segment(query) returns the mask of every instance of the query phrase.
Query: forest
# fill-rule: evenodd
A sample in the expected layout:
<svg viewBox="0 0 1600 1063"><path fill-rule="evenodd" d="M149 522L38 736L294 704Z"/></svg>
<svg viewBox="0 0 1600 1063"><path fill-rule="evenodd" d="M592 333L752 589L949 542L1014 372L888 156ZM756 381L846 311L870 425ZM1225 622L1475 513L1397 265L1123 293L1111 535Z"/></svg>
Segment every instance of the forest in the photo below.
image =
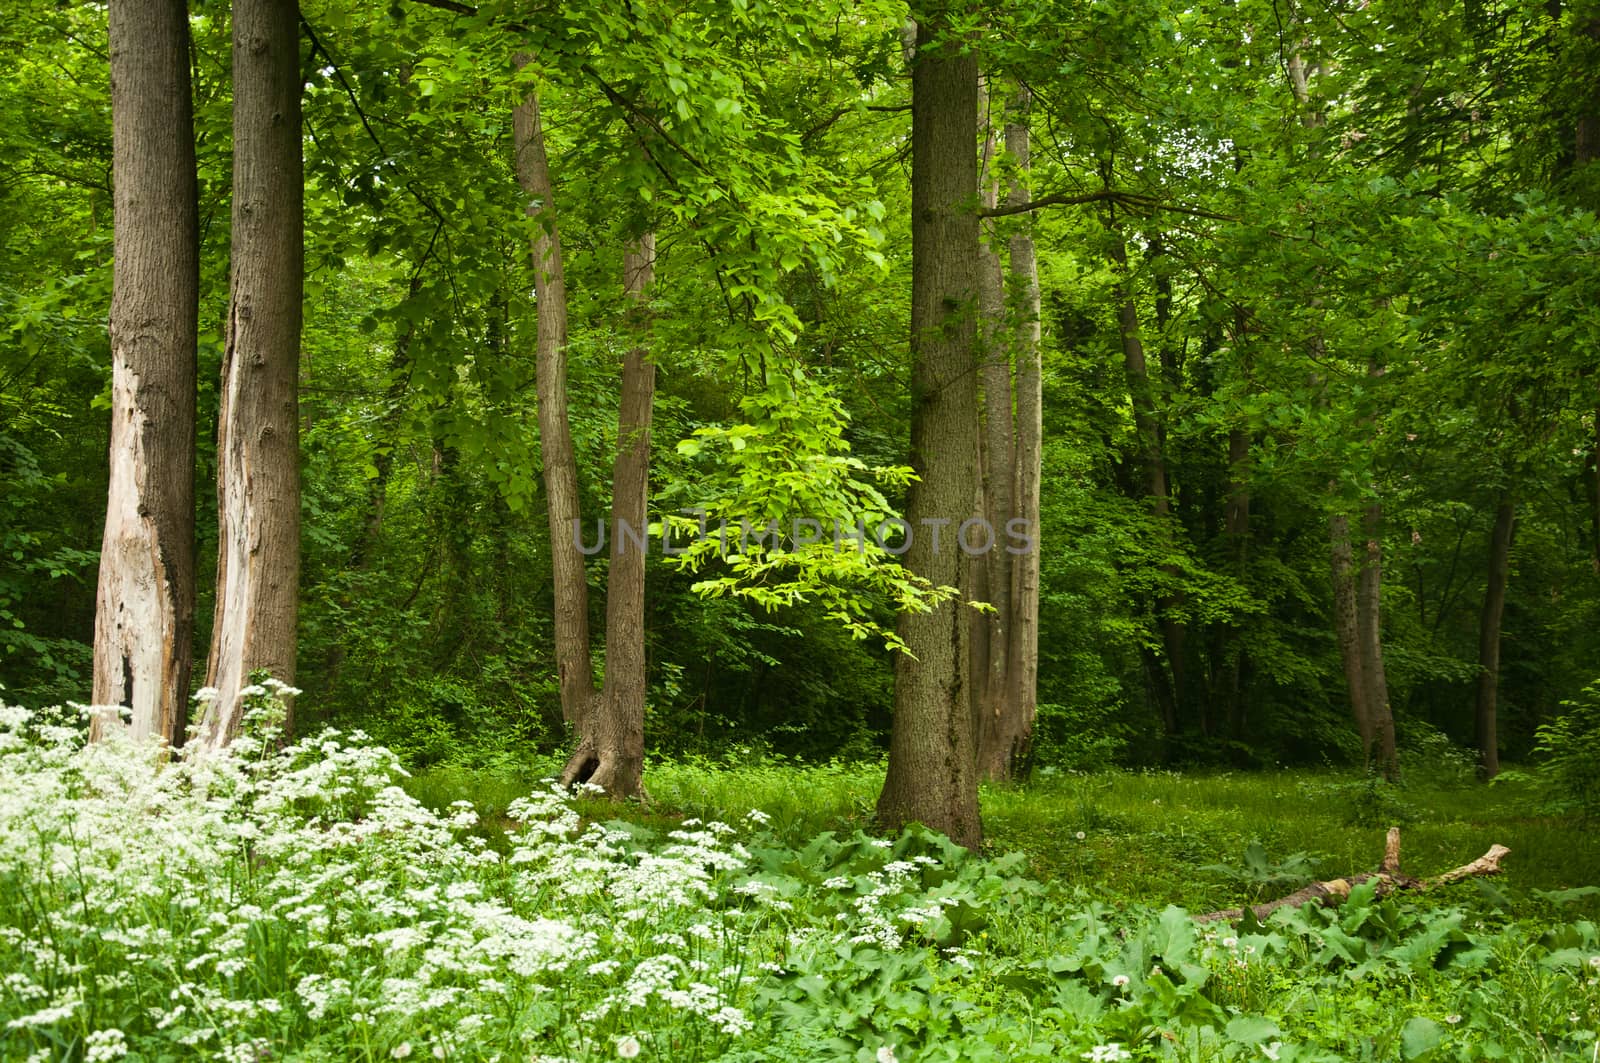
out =
<svg viewBox="0 0 1600 1063"><path fill-rule="evenodd" d="M14 0L0 38L0 408L0 1059L142 1059L1182 1060L1592 1059L1600 1038L1600 210L1600 4L1593 0L482 0Z"/></svg>

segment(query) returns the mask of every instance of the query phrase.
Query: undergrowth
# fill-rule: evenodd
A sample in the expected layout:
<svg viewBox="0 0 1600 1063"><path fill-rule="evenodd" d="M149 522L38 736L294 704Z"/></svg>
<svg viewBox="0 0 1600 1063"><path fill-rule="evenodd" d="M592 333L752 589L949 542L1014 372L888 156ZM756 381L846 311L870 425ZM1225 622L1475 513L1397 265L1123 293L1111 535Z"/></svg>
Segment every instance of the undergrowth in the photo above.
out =
<svg viewBox="0 0 1600 1063"><path fill-rule="evenodd" d="M568 795L538 781L434 773L409 780L394 755L354 734L325 733L279 749L269 727L216 758L169 757L119 738L86 748L72 723L3 707L0 733L0 1058L24 1060L591 1060L631 1058L683 1061L1284 1060L1589 1059L1600 1043L1600 932L1582 913L1600 891L1539 889L1531 872L1499 888L1493 905L1471 885L1440 891L1420 902L1358 887L1340 909L1279 910L1266 923L1204 924L1162 892L1219 900L1305 874L1311 844L1336 868L1371 866L1373 843L1311 779L1078 775L985 794L995 853L971 854L920 828L882 839L863 830L881 769L850 766L652 764L647 809ZM1466 816L1500 810L1489 823L1429 813L1413 824L1412 870L1421 875L1476 854L1474 830L1529 849L1538 834L1501 805L1475 798L1460 805Z"/></svg>

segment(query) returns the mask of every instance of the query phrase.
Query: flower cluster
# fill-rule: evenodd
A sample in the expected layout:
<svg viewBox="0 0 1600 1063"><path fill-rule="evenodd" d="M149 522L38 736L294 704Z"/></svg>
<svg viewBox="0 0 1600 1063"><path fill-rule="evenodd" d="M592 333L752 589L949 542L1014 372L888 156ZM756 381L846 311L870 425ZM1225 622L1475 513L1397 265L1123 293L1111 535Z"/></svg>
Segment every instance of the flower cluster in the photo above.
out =
<svg viewBox="0 0 1600 1063"><path fill-rule="evenodd" d="M514 803L516 827L495 844L464 802L436 814L409 796L396 757L362 737L329 731L278 750L268 719L222 755L189 758L130 740L114 727L105 741L86 746L75 723L0 705L0 889L25 901L0 921L0 1057L19 1058L71 1048L87 1060L202 1054L244 1062L279 1057L283 1045L324 1046L340 1058L571 1058L649 1055L696 1058L753 1029L745 1008L760 971L744 971L744 950L783 905L748 874L749 855L727 825L687 821L665 839L639 840L620 828L582 823L569 795L552 787ZM695 1053L665 1053L673 1041L699 1045Z"/></svg>

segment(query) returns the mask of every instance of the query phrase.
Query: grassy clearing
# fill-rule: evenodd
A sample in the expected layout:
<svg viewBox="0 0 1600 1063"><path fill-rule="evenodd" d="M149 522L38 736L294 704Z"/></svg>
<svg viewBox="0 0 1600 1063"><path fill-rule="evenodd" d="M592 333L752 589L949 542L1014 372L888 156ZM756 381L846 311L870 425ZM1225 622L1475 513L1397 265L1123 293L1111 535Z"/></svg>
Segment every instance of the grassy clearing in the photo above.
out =
<svg viewBox="0 0 1600 1063"><path fill-rule="evenodd" d="M1249 844L1258 843L1275 866L1296 853L1308 853L1317 876L1334 877L1376 867L1387 825L1402 826L1404 870L1421 878L1463 864L1499 842L1513 850L1491 892L1468 884L1450 892L1450 902L1496 907L1503 896L1526 899L1528 892L1600 884L1600 845L1585 824L1541 814L1542 794L1530 780L1486 787L1457 779L1420 780L1391 788L1350 772L1181 773L1107 771L1098 774L1045 774L1026 786L985 788L982 799L990 852L1023 852L1033 878L1119 903L1175 904L1198 912L1269 898L1275 893L1247 876L1242 858ZM884 768L871 764L726 763L658 761L646 771L651 804L624 810L623 817L655 826L685 816L736 821L753 809L770 815L773 833L796 845L827 830L844 833L869 826ZM485 822L496 822L508 806L558 765L537 765L520 778L435 768L408 781L406 788L424 804L441 811L457 800L468 799ZM582 805L589 814L608 819L618 811L601 801ZM1239 867L1239 876L1199 870L1208 864Z"/></svg>

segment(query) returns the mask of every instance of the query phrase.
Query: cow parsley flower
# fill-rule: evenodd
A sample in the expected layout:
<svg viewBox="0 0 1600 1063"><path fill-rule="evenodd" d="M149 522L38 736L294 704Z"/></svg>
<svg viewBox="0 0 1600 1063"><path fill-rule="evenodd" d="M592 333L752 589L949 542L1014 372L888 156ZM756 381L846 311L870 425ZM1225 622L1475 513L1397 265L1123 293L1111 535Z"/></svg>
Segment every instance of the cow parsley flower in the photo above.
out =
<svg viewBox="0 0 1600 1063"><path fill-rule="evenodd" d="M1081 1054L1081 1058L1087 1060L1091 1063L1121 1063L1132 1058L1132 1054L1121 1047L1120 1042L1113 1042L1096 1046L1089 1051Z"/></svg>
<svg viewBox="0 0 1600 1063"><path fill-rule="evenodd" d="M110 1028L90 1033L85 1040L85 1063L107 1063L127 1055L128 1049L123 1032L119 1029Z"/></svg>

